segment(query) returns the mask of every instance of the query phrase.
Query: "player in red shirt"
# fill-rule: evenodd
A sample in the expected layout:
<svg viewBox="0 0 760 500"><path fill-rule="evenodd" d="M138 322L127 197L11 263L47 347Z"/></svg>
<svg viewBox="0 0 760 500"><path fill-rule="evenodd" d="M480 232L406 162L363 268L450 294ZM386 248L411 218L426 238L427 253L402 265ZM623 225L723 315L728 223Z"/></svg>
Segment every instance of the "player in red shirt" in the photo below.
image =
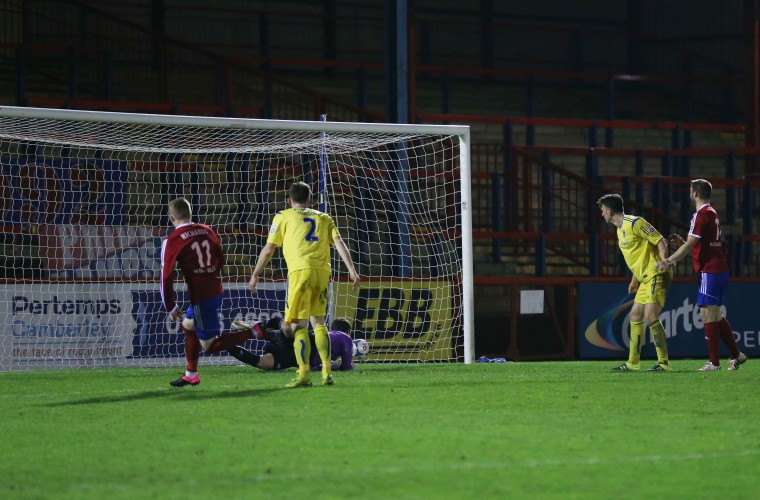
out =
<svg viewBox="0 0 760 500"><path fill-rule="evenodd" d="M161 294L163 303L170 317L176 321L182 321L181 327L185 335L185 354L187 361L187 368L183 376L171 382L172 386L196 385L200 383L197 367L201 346L206 354L229 349L254 337L253 330L260 337L259 325L255 325L250 329L244 329L221 335L221 324L219 318L223 289L220 273L225 262L224 252L218 236L209 226L191 222L192 209L186 198L178 198L168 204L168 217L175 228L163 243L161 255L162 263ZM178 264L187 285L191 303L185 316L174 298L174 264Z"/></svg>
<svg viewBox="0 0 760 500"><path fill-rule="evenodd" d="M691 181L690 199L694 202L696 211L692 218L689 232L686 242L681 236L674 234L669 237L670 245L678 249L670 257L658 263L658 269L663 269L671 266L690 252L694 268L700 283L697 302L705 329L705 337L710 359L699 371L720 371L719 344L721 339L729 348L729 370L736 370L747 360L747 356L739 351L729 321L722 315L720 307L724 304L727 292L729 269L725 257L723 243L721 239L718 214L710 204L712 185L703 178Z"/></svg>

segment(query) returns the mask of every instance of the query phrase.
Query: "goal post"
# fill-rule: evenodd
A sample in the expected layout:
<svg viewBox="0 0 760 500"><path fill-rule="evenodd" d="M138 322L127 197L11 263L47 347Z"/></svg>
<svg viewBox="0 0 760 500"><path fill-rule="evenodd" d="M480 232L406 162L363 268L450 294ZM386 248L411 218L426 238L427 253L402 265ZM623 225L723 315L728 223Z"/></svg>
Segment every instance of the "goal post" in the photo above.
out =
<svg viewBox="0 0 760 500"><path fill-rule="evenodd" d="M4 220L0 253L4 273L0 278L0 371L78 367L161 366L182 365L184 341L178 324L169 320L161 304L159 288L161 243L171 231L165 208L170 199L185 196L193 206L193 220L213 226L221 238L228 259L222 274L225 290L220 319L226 332L234 320L264 321L283 316L287 273L281 250L272 260L255 295L246 286L275 212L287 208L286 191L292 181L305 180L314 190L313 207L323 208L333 217L364 282L359 292L352 291L344 264L333 251L328 318L347 317L353 326L352 337L367 339L371 350L366 362L473 362L474 338L469 126L415 125L267 120L118 113L10 107L0 106L0 211ZM225 353L202 357L201 364L237 364ZM189 305L182 276L176 275L177 299L184 309ZM250 340L249 349L260 350L264 343Z"/></svg>

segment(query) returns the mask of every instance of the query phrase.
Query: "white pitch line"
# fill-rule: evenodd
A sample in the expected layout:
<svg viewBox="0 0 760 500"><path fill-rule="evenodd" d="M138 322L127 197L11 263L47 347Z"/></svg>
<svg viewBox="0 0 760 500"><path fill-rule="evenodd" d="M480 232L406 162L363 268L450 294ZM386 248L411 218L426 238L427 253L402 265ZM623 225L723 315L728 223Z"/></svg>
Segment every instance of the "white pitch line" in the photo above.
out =
<svg viewBox="0 0 760 500"><path fill-rule="evenodd" d="M445 470L452 471L511 468L538 469L549 467L568 466L586 466L610 463L652 463L697 461L707 459L711 460L732 457L747 457L760 454L760 450L745 450L743 451L734 451L702 453L694 453L675 455L650 455L619 458L619 456L605 457L592 457L569 460L533 460L498 463L477 463L468 462L462 463L426 465L407 465L396 467L382 467L349 471L348 474L359 477L366 475L376 476L380 474L393 475ZM295 473L290 472L282 474L277 473L260 474L245 479L258 482L305 480L325 478L324 471L313 471L315 472Z"/></svg>

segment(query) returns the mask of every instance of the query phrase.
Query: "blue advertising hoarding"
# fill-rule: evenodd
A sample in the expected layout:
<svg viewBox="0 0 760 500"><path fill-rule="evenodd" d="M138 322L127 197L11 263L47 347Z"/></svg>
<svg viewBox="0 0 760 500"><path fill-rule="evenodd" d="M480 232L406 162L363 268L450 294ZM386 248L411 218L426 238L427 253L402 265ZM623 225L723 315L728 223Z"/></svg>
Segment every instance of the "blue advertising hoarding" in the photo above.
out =
<svg viewBox="0 0 760 500"><path fill-rule="evenodd" d="M165 366L175 364L184 356L184 337L179 323L169 318L163 306L157 283L37 283L27 284L0 285L0 320L5 327L0 332L0 370L47 369L61 367L92 366ZM281 316L284 309L286 291L284 282L260 283L254 296L245 283L226 284L220 315L223 331L230 331L232 321L239 320L253 323ZM226 364L237 362L223 352L209 357L203 363ZM186 310L188 303L184 285L179 285L176 292L177 302ZM246 346L253 350L261 350L264 342L252 340Z"/></svg>
<svg viewBox="0 0 760 500"><path fill-rule="evenodd" d="M132 337L131 358L184 356L184 337L179 323L171 320L164 309L159 290L155 289L145 290L131 290L131 315L135 325ZM222 332L230 332L232 321L244 321L249 323L266 322L273 317L282 317L285 301L285 287L281 285L262 284L254 297L246 285L234 285L225 288L220 315ZM185 304L185 311L189 303L187 291L176 293L177 304ZM263 350L264 341L251 340L247 347L255 351ZM214 355L226 355L225 350Z"/></svg>
<svg viewBox="0 0 760 500"><path fill-rule="evenodd" d="M630 313L634 295L627 293L628 282L613 283L581 282L578 291L578 359L626 359L628 354ZM704 329L696 302L697 286L696 280L691 283L676 282L669 288L666 303L659 318L666 332L669 355L673 358L707 358L707 350L704 338ZM757 298L760 294L760 283L742 283L730 283L727 302L723 310L731 325L740 350L751 357L760 356L760 323L754 309L757 305ZM642 349L642 358L655 359L656 353L648 327ZM725 346L721 345L721 354L725 359L728 353Z"/></svg>

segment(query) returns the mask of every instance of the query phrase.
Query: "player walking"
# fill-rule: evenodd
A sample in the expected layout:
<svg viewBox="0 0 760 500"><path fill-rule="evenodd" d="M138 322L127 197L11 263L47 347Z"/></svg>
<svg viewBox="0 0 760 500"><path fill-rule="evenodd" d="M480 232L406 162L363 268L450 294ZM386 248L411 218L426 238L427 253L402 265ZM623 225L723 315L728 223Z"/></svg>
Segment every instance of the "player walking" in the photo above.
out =
<svg viewBox="0 0 760 500"><path fill-rule="evenodd" d="M670 245L678 249L671 256L658 263L658 269L667 269L690 252L694 269L700 282L697 301L705 331L705 337L710 359L699 371L720 371L719 344L721 339L729 349L729 370L736 370L747 360L747 356L739 351L729 322L723 315L720 308L725 302L728 287L729 269L724 253L724 247L721 238L718 213L710 204L712 185L704 178L691 181L690 198L695 205L696 211L692 218L686 242L681 236L674 234L669 237Z"/></svg>
<svg viewBox="0 0 760 500"><path fill-rule="evenodd" d="M670 371L665 330L658 318L666 300L667 290L672 282L672 272L666 269L657 269L658 255L661 260L668 256L668 248L664 238L654 227L643 218L624 214L623 199L619 194L608 194L601 197L597 203L606 222L615 226L617 230L618 245L633 276L628 288L628 293L636 292L633 306L630 313L630 334L629 357L627 362L614 369L618 371L635 371L640 369L640 352L645 329L644 322L649 325L658 358L658 363L647 371Z"/></svg>
<svg viewBox="0 0 760 500"><path fill-rule="evenodd" d="M273 219L266 244L259 255L249 283L251 291L255 292L259 278L278 246L282 246L288 272L288 286L285 313L281 328L285 334L294 338L294 350L298 364L298 375L287 387L307 387L312 385L309 362L310 356L310 345L307 327L310 319L314 331L315 341L322 363L322 385L333 385L333 379L330 364L330 343L325 320L327 305L328 286L331 272L330 259L330 246L334 245L347 268L355 291L360 287L360 278L356 272L349 252L330 216L310 207L311 190L307 184L299 181L290 185L288 201L291 208L278 212Z"/></svg>

